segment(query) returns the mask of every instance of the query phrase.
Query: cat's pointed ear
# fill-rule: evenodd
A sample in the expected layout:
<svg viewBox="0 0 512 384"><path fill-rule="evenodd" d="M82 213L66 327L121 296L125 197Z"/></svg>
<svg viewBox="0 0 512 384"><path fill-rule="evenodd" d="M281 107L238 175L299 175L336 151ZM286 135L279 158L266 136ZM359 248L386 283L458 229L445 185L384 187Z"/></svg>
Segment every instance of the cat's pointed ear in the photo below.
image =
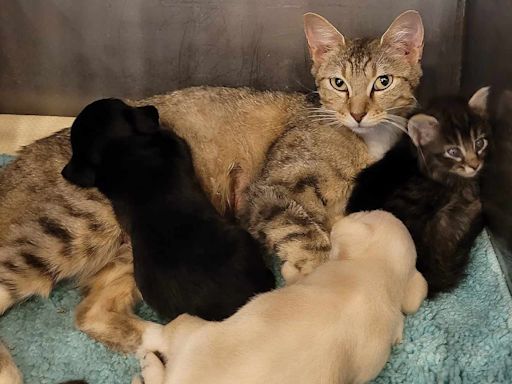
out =
<svg viewBox="0 0 512 384"><path fill-rule="evenodd" d="M381 45L387 45L405 55L411 63L416 63L421 60L424 42L424 30L422 20L420 14L416 11L412 10L408 10L398 16L393 22L381 38Z"/></svg>
<svg viewBox="0 0 512 384"><path fill-rule="evenodd" d="M310 53L310 54L315 66L319 66L323 61L325 53L337 46L341 45L345 45L345 38L336 28L320 15L313 13L306 13L304 16L304 27Z"/></svg>
<svg viewBox="0 0 512 384"><path fill-rule="evenodd" d="M476 91L470 99L468 103L469 107L477 114L484 117L487 116L487 104L488 98L490 91L490 87L486 86Z"/></svg>
<svg viewBox="0 0 512 384"><path fill-rule="evenodd" d="M429 143L436 138L439 132L440 125L438 121L435 117L429 115L423 114L417 114L410 118L407 126L409 135L413 142L417 146L423 146Z"/></svg>

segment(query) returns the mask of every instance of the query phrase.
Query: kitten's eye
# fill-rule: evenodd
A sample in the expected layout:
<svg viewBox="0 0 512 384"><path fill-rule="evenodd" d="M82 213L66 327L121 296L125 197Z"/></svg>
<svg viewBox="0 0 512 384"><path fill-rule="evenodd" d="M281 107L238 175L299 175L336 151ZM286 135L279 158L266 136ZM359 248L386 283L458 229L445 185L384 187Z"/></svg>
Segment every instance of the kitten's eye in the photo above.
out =
<svg viewBox="0 0 512 384"><path fill-rule="evenodd" d="M457 147L451 147L446 150L446 154L450 157L460 159L462 158L462 151Z"/></svg>
<svg viewBox="0 0 512 384"><path fill-rule="evenodd" d="M474 144L477 151L477 152L481 152L487 145L487 140L484 138L480 138L476 140Z"/></svg>
<svg viewBox="0 0 512 384"><path fill-rule="evenodd" d="M331 78L330 81L331 86L336 90L346 92L348 89L347 85L343 79L339 78Z"/></svg>
<svg viewBox="0 0 512 384"><path fill-rule="evenodd" d="M390 75L383 75L378 77L375 81L373 86L373 90L378 91L384 90L390 86L394 78Z"/></svg>

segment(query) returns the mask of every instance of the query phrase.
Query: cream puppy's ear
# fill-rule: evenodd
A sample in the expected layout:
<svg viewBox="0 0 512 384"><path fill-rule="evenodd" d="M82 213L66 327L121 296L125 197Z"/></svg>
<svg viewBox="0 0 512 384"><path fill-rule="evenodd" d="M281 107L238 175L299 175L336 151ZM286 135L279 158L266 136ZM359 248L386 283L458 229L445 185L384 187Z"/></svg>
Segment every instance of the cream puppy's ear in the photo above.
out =
<svg viewBox="0 0 512 384"><path fill-rule="evenodd" d="M367 248L369 243L368 241L371 237L373 233L373 229L370 225L359 220L365 213L356 213L340 219L333 225L330 236L331 244L331 249L329 259L341 259L353 256L363 252Z"/></svg>
<svg viewBox="0 0 512 384"><path fill-rule="evenodd" d="M419 273L416 269L407 283L402 304L402 312L406 314L412 314L416 312L419 308L426 297L428 290L428 286L426 281L420 272Z"/></svg>

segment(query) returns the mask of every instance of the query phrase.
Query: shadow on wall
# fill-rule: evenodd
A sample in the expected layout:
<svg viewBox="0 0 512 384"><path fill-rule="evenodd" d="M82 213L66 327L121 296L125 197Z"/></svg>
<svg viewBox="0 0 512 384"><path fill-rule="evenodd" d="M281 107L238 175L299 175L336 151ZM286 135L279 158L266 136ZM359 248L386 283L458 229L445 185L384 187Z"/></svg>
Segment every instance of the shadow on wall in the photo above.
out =
<svg viewBox="0 0 512 384"><path fill-rule="evenodd" d="M347 36L380 36L395 17L406 9L417 9L422 15L426 31L423 64L425 74L420 97L459 89L464 1L458 0L340 0L334 2L330 0L229 0L221 1L199 0L131 0L127 2L92 0L86 2L50 0L3 0L0 21L0 113L14 113L73 116L85 105L94 99L108 96L138 98L192 85L250 86L262 89L309 91L313 85L302 23L303 13L310 11L324 15Z"/></svg>

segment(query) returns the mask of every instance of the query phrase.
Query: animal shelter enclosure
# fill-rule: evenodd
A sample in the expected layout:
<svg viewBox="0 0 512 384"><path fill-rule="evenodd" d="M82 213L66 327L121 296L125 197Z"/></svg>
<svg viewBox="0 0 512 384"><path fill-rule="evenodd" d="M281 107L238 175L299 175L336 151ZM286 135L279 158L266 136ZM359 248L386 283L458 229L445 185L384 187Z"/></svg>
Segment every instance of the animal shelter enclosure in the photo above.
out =
<svg viewBox="0 0 512 384"><path fill-rule="evenodd" d="M433 96L458 93L468 99L483 86L512 91L512 19L511 6L507 1L463 0L261 0L134 0L122 1L3 0L0 13L0 168L15 160L21 147L70 126L83 108L96 99L111 97L134 101L184 88L197 86L240 87L307 94L313 99L317 85L311 71L312 63L304 30L303 14L310 12L323 16L347 38L382 36L395 18L406 10L417 10L425 27L421 61L422 75L416 95L420 105L426 104ZM393 348L388 362L374 383L423 383L446 382L479 383L509 383L512 379L512 202L509 197L512 186L512 121L505 120L493 127L494 142L481 184L481 201L486 226L473 245L465 279L453 290L425 302L417 313L406 318L403 342ZM0 317L0 338L8 348L28 384L84 379L89 383L127 383L140 371L135 355L115 352L77 329L73 321L82 292L71 282L56 283L49 299L33 297L14 306ZM136 313L144 319L163 323L162 318L146 304L139 304ZM276 256L271 263L280 285L284 285L280 261ZM317 185L306 177L301 186L302 190ZM41 154L40 161L46 165L50 162Z"/></svg>

